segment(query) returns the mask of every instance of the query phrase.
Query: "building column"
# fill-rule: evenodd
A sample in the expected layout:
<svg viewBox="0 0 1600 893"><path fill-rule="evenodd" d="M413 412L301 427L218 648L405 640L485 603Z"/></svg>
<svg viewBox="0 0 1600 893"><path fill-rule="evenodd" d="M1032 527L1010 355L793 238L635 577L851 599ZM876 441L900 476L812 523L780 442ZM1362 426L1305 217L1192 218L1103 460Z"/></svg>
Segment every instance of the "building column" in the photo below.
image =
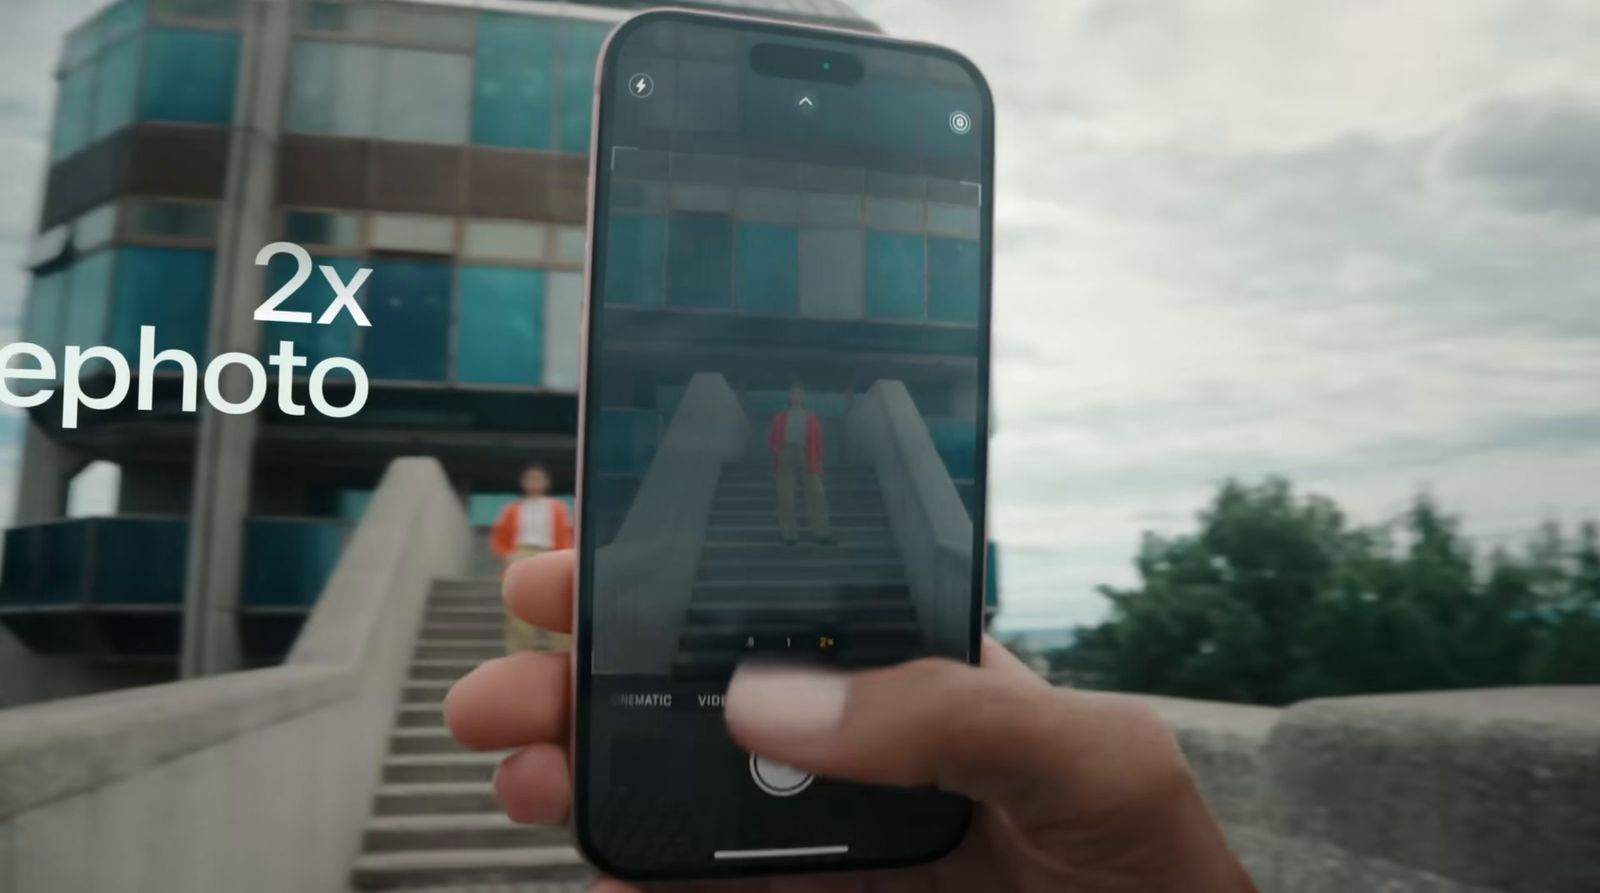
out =
<svg viewBox="0 0 1600 893"><path fill-rule="evenodd" d="M289 0L257 0L243 5L240 72L218 238L209 335L210 359L230 350L259 356L259 329L252 316L263 297L264 269L255 265L256 254L276 237L272 226L278 137L291 43L291 21ZM181 669L186 678L238 670L242 659L238 625L246 522L249 511L253 457L258 421L254 414L227 415L201 405L189 526ZM229 400L241 400L249 393L249 374L235 363L224 372L219 388Z"/></svg>
<svg viewBox="0 0 1600 893"><path fill-rule="evenodd" d="M13 523L18 526L36 524L60 519L65 516L68 490L71 480L90 461L78 451L52 440L30 417L24 421L25 428L20 466L18 471L16 504Z"/></svg>

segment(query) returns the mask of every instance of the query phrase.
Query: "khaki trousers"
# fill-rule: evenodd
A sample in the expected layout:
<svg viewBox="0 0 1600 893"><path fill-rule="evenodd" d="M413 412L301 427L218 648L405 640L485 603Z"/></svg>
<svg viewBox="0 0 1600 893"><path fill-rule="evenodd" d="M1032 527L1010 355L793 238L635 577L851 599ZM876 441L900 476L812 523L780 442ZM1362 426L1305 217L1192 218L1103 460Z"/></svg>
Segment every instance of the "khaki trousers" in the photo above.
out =
<svg viewBox="0 0 1600 893"><path fill-rule="evenodd" d="M507 610L505 614L504 642L507 654L514 654L521 651L562 651L570 648L570 636L538 628L515 617ZM548 550L535 547L519 547L507 561L507 566L519 560L541 554Z"/></svg>
<svg viewBox="0 0 1600 893"><path fill-rule="evenodd" d="M779 456L777 474L777 510L778 520L784 539L797 539L796 498L797 489L803 490L808 523L812 534L819 538L829 538L832 534L828 513L826 493L821 476L809 473L805 449L800 445L786 444Z"/></svg>

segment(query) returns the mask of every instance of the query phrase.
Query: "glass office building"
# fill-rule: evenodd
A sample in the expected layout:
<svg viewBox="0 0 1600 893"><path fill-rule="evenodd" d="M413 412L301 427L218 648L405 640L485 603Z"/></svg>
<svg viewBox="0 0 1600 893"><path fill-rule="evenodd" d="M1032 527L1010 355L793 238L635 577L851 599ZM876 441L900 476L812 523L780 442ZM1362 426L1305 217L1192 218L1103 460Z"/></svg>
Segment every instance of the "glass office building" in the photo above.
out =
<svg viewBox="0 0 1600 893"><path fill-rule="evenodd" d="M595 57L610 27L646 3L495 0L416 2L353 0L117 0L68 35L62 48L44 194L29 260L32 276L22 337L60 357L64 345L108 345L137 358L141 325L155 327L157 349L180 348L203 362L226 349L217 315L241 303L247 311L290 280L294 265L285 255L254 271L254 251L274 239L299 243L348 282L361 267L372 271L358 295L372 327L357 327L347 313L329 325L263 324L253 337L262 357L287 339L311 362L339 355L360 361L372 384L367 406L351 419L285 415L269 397L252 421L237 613L248 661L272 660L291 641L384 467L397 456L429 454L443 461L478 521L486 523L514 489L518 470L531 459L548 463L562 492L572 487L589 144ZM79 656L174 655L182 639L186 555L197 543L187 525L205 469L196 414L179 411L180 382L167 368L153 377L153 409L85 412L76 428L63 428L56 400L29 412L15 526L6 533L0 619L34 650ZM976 276L975 251L931 241L972 239L965 221L941 222L935 201L915 228L861 226L863 287L856 304L868 316L936 321L969 309L944 307L937 283ZM874 27L835 0L748 0L689 4L859 28ZM66 494L75 475L95 461L119 466L115 517L66 518ZM781 230L751 223L729 257L766 259L737 267L746 279L787 258L793 242ZM794 289L769 290L768 305L747 306L738 287L714 296L728 314L806 314L805 292L793 274ZM318 274L280 307L319 313L335 292ZM641 250L639 301L672 307L679 299L650 292L649 252ZM901 293L896 270L927 265L928 293ZM257 288L235 290L240 275L260 276Z"/></svg>

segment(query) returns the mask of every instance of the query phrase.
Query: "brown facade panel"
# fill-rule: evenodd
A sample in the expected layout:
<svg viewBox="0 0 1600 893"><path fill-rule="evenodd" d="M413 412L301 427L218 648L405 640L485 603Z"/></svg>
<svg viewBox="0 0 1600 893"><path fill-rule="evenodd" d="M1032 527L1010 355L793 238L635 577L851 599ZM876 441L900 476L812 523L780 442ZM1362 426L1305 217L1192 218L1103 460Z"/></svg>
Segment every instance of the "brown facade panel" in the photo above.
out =
<svg viewBox="0 0 1600 893"><path fill-rule="evenodd" d="M230 133L228 129L217 127L142 125L132 129L123 191L128 194L205 199L219 199L223 195L228 164Z"/></svg>
<svg viewBox="0 0 1600 893"><path fill-rule="evenodd" d="M583 223L587 220L588 184L589 165L587 156L564 155L556 157L550 182L550 211L552 219L574 223Z"/></svg>
<svg viewBox="0 0 1600 893"><path fill-rule="evenodd" d="M464 149L457 147L432 146L402 143L374 141L370 146L366 207L376 210L453 215L462 213L464 206Z"/></svg>
<svg viewBox="0 0 1600 893"><path fill-rule="evenodd" d="M554 156L545 154L481 148L468 149L468 214L475 217L550 220L550 182Z"/></svg>
<svg viewBox="0 0 1600 893"><path fill-rule="evenodd" d="M123 131L65 159L51 167L47 175L41 211L40 230L61 224L110 200L120 193L123 168L127 153L128 133Z"/></svg>
<svg viewBox="0 0 1600 893"><path fill-rule="evenodd" d="M363 140L310 136L286 135L279 142L278 175L278 200L280 204L330 208L362 209L366 206L366 196L368 143Z"/></svg>

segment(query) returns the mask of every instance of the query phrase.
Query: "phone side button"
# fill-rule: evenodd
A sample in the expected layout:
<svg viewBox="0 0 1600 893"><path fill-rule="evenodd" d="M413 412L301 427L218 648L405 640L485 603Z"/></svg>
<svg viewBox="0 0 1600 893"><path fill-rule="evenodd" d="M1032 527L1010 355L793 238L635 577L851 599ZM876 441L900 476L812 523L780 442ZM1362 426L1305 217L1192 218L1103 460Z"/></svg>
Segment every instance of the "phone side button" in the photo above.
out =
<svg viewBox="0 0 1600 893"><path fill-rule="evenodd" d="M814 780L813 775L753 754L749 760L750 773L757 786L765 793L777 797L789 797L799 794L809 787Z"/></svg>

